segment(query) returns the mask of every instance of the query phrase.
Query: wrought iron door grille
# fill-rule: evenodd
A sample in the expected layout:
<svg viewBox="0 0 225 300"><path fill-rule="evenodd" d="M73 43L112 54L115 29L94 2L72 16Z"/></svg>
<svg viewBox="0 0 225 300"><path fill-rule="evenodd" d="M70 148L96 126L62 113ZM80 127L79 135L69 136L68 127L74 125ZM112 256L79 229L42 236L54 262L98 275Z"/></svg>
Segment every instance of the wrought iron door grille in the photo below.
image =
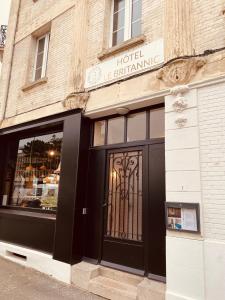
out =
<svg viewBox="0 0 225 300"><path fill-rule="evenodd" d="M138 151L115 153L109 154L109 175L107 215L107 224L106 235L109 237L138 241L142 241L142 168L142 150Z"/></svg>

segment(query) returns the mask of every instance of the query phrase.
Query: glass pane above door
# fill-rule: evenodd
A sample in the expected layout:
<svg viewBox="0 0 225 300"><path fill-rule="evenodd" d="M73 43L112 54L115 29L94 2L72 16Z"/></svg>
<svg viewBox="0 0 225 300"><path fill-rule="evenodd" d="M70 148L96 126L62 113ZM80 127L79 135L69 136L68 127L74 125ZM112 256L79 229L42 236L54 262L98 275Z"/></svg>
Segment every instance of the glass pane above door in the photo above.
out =
<svg viewBox="0 0 225 300"><path fill-rule="evenodd" d="M124 117L117 117L119 118L115 118L108 120L108 136L107 140L108 144L113 144L120 143L124 142L124 130L125 122Z"/></svg>
<svg viewBox="0 0 225 300"><path fill-rule="evenodd" d="M146 138L146 112L142 112L140 113L132 114L128 116L127 121L127 142L139 140L145 140Z"/></svg>
<svg viewBox="0 0 225 300"><path fill-rule="evenodd" d="M165 112L164 108L159 108L150 111L150 138L160 138L165 137Z"/></svg>

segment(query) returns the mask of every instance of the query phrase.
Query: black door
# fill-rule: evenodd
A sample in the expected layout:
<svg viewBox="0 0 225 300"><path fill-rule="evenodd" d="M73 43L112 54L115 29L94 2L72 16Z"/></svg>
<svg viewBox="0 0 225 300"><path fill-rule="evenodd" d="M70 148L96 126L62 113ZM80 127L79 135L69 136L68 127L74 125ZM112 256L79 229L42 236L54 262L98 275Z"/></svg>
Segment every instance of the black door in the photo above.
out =
<svg viewBox="0 0 225 300"><path fill-rule="evenodd" d="M143 270L144 268L144 242L143 221L144 203L148 199L145 199L147 195L144 189L143 179L148 174L144 174L146 169L143 166L146 154L144 147L134 147L132 148L111 150L107 152L107 177L105 196L105 203L103 204L104 224L102 255L102 261L108 262L133 268Z"/></svg>
<svg viewBox="0 0 225 300"><path fill-rule="evenodd" d="M147 145L127 148L123 147L118 149L90 150L90 159L88 191L88 197L87 234L85 256L94 259L99 263L107 264L113 267L122 267L129 268L135 272L138 270L146 274L153 274L159 276L165 276L165 232L164 211L165 189L164 143L159 144Z"/></svg>

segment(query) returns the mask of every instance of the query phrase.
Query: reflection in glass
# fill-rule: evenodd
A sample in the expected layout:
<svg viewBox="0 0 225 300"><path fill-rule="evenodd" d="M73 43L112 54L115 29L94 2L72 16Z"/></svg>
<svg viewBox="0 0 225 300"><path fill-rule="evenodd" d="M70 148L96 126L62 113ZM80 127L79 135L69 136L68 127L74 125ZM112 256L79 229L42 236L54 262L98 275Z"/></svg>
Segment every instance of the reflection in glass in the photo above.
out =
<svg viewBox="0 0 225 300"><path fill-rule="evenodd" d="M160 109L155 109L150 111L150 138L158 138L165 137L165 113L164 108L158 108Z"/></svg>
<svg viewBox="0 0 225 300"><path fill-rule="evenodd" d="M125 17L125 0L115 0L114 3L113 22L113 31L112 46L114 46L120 43L124 40L124 35Z"/></svg>
<svg viewBox="0 0 225 300"><path fill-rule="evenodd" d="M142 0L132 0L132 16L131 37L133 37L137 36L141 34L141 24L142 6Z"/></svg>
<svg viewBox="0 0 225 300"><path fill-rule="evenodd" d="M57 205L59 180L60 178L60 169L61 149L63 134L64 133L60 132L59 133L49 134L20 140L17 156L15 175L13 185L12 200L11 205L22 207L45 209L56 209Z"/></svg>
<svg viewBox="0 0 225 300"><path fill-rule="evenodd" d="M139 140L145 140L146 138L146 112L142 112L140 113L132 114L128 116L127 121L127 142Z"/></svg>
<svg viewBox="0 0 225 300"><path fill-rule="evenodd" d="M106 144L105 143L105 123L107 123L103 120L104 121L99 121L95 122L94 127L94 146L98 146Z"/></svg>
<svg viewBox="0 0 225 300"><path fill-rule="evenodd" d="M124 117L117 117L119 118L114 118L109 120L108 123L108 140L107 138L108 144L111 144L120 143L124 142Z"/></svg>

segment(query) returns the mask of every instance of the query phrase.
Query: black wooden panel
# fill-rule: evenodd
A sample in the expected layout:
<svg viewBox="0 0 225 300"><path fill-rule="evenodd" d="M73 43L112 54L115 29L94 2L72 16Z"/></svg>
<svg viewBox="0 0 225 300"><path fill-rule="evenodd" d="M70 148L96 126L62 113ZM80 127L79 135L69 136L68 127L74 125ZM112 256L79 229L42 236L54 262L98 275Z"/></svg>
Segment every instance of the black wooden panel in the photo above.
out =
<svg viewBox="0 0 225 300"><path fill-rule="evenodd" d="M38 250L50 253L52 253L55 228L55 221L51 218L40 218L22 215L7 213L0 213L0 240Z"/></svg>
<svg viewBox="0 0 225 300"><path fill-rule="evenodd" d="M86 196L88 188L88 182L87 184L88 178L87 179L88 171L88 160L90 140L90 122L87 118L82 118L81 123L80 145L79 148L79 162L78 169L76 199L75 207L74 228L73 252L73 261L75 262L80 261L84 254L84 245L86 236L84 231L85 219L87 215L83 215L83 208L86 208Z"/></svg>
<svg viewBox="0 0 225 300"><path fill-rule="evenodd" d="M124 241L122 242L118 241L114 240L104 240L103 245L104 243L104 250L102 259L105 261L110 262L121 265L126 266L131 268L143 270L144 268L144 248L142 243L133 244L129 244L129 242L125 243Z"/></svg>
<svg viewBox="0 0 225 300"><path fill-rule="evenodd" d="M0 137L0 205L2 205L2 201L3 187L4 172L6 156L6 142L4 137Z"/></svg>
<svg viewBox="0 0 225 300"><path fill-rule="evenodd" d="M101 257L102 235L103 226L102 222L103 222L102 214L103 210L102 205L104 202L105 178L106 158L106 154L105 150L90 150L89 157L88 185L88 192L87 199L88 207L86 239L85 256L100 261Z"/></svg>
<svg viewBox="0 0 225 300"><path fill-rule="evenodd" d="M72 263L73 249L74 227L75 205L76 201L77 181L78 168L79 154L80 136L81 122L81 113L77 113L77 114L67 117L64 123L62 154L61 169L61 177L59 186L58 207L57 211L56 230L55 236L54 255L54 259L56 259L68 263Z"/></svg>
<svg viewBox="0 0 225 300"><path fill-rule="evenodd" d="M150 149L149 154L149 216L148 220L149 220L148 226L149 230L149 243L148 247L149 251L149 273L161 276L166 276L165 255L165 240L166 234L165 217L164 212L165 214L165 153L164 144L158 144L149 146Z"/></svg>

